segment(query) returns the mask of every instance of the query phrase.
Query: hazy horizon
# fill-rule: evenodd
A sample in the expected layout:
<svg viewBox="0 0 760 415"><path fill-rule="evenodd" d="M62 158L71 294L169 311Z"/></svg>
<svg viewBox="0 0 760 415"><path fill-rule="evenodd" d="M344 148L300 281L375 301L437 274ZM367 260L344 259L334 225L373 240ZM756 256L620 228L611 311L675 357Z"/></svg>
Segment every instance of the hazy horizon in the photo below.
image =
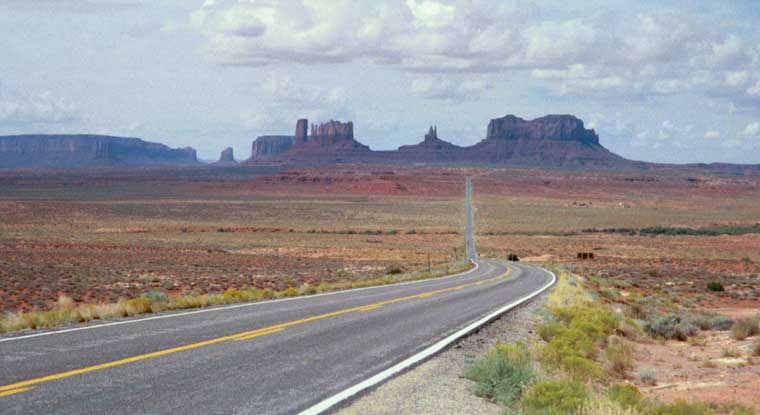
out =
<svg viewBox="0 0 760 415"><path fill-rule="evenodd" d="M420 142L429 125L437 125L439 137L459 145L471 145L484 138L488 120L512 113L527 120L548 114L574 114L598 132L602 145L627 158L660 162L715 162L760 163L760 11L752 1L739 1L729 5L691 1L639 2L633 5L623 1L505 2L479 1L281 1L227 0L150 2L135 0L6 0L0 4L0 31L6 57L0 63L0 134L61 133L90 133L138 137L176 147L193 146L201 159L216 159L223 148L232 146L238 159L248 158L252 140L259 135L292 134L297 117L320 123L332 119L354 121L356 138L377 151Z"/></svg>

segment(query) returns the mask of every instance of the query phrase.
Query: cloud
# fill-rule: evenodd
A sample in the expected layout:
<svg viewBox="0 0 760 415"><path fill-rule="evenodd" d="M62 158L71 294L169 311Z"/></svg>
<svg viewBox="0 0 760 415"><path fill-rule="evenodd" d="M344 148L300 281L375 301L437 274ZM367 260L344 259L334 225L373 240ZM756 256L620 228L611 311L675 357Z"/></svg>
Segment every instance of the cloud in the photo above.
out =
<svg viewBox="0 0 760 415"><path fill-rule="evenodd" d="M0 126L7 127L41 126L57 124L68 124L82 119L78 106L62 98L54 96L51 92L47 91L35 94L29 94L15 93L5 89L0 84Z"/></svg>
<svg viewBox="0 0 760 415"><path fill-rule="evenodd" d="M119 10L122 11L134 10L147 4L147 0L32 0L3 0L0 4L0 8L4 8L47 13L54 12L88 13Z"/></svg>
<svg viewBox="0 0 760 415"><path fill-rule="evenodd" d="M751 87L747 89L746 94L751 97L760 97L760 80L759 80Z"/></svg>
<svg viewBox="0 0 760 415"><path fill-rule="evenodd" d="M490 83L483 79L456 79L440 77L423 77L412 80L411 90L414 95L429 99L453 101L461 101L477 99L491 87Z"/></svg>
<svg viewBox="0 0 760 415"><path fill-rule="evenodd" d="M261 86L261 93L262 99L256 108L250 108L241 112L240 119L245 127L269 134L273 132L290 132L294 127L295 120L299 118L307 118L313 123L326 121L332 119L353 120L355 116L349 97L344 89L336 87L332 88L316 86L299 82L288 76L271 72Z"/></svg>
<svg viewBox="0 0 760 415"><path fill-rule="evenodd" d="M743 135L749 137L756 138L760 137L760 122L753 122L749 124L748 124L743 131Z"/></svg>
<svg viewBox="0 0 760 415"><path fill-rule="evenodd" d="M720 132L714 130L710 130L710 131L705 132L704 137L705 139L710 140L715 140L720 138L721 136Z"/></svg>
<svg viewBox="0 0 760 415"><path fill-rule="evenodd" d="M361 62L416 74L482 74L481 82L488 82L487 75L495 73L526 71L532 80L543 82L542 88L556 95L583 97L643 97L694 93L734 102L741 106L760 104L760 50L753 49L756 40L736 22L694 12L649 8L646 12L617 10L611 15L604 12L589 14L583 9L545 10L530 2L505 3L481 0L336 0L327 2L316 0L207 0L191 17L192 25L205 37L207 53L212 60L228 65L259 66L294 63L311 65L333 63ZM412 82L415 94L433 99L459 99L465 95L455 89L466 83L434 84L425 79Z"/></svg>

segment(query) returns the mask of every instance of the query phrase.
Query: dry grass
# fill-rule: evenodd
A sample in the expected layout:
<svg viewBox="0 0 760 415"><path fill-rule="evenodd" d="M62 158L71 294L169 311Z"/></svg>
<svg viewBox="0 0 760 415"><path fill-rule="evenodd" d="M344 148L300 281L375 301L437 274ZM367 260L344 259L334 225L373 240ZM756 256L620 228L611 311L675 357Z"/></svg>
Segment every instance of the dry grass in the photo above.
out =
<svg viewBox="0 0 760 415"><path fill-rule="evenodd" d="M103 304L77 304L69 297L61 296L57 302L57 306L54 310L11 313L0 320L0 332L8 332L26 329L48 328L73 323L79 323L94 320L106 320L159 312L167 310L176 310L234 303L257 301L275 298L284 298L350 289L391 284L440 277L466 271L473 266L469 263L459 263L435 267L430 271L388 275L383 277L352 282L325 283L318 286L303 285L299 288L291 287L278 291L266 289L262 290L256 288L242 289L229 288L222 294L209 294L156 298L142 297Z"/></svg>
<svg viewBox="0 0 760 415"><path fill-rule="evenodd" d="M737 320L731 328L733 335L736 340L743 340L750 337L760 334L760 317L755 316L753 317L748 317L742 318Z"/></svg>

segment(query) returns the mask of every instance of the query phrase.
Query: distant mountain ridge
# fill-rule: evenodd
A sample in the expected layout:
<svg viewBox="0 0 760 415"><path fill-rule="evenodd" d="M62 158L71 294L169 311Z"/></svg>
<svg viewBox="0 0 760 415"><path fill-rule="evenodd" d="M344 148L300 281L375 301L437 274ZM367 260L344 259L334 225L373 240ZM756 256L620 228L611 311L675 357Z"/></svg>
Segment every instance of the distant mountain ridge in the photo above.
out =
<svg viewBox="0 0 760 415"><path fill-rule="evenodd" d="M42 168L87 167L122 165L189 165L198 164L196 150L190 147L175 149L159 143L148 142L138 138L121 137L98 135L17 135L13 136L0 136L0 168Z"/></svg>

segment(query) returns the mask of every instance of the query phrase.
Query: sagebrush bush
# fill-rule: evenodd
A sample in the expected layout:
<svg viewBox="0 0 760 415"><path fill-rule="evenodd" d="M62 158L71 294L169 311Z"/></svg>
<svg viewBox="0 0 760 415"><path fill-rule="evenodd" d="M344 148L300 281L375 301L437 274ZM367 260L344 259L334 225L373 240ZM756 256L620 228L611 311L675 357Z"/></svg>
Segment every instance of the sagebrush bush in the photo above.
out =
<svg viewBox="0 0 760 415"><path fill-rule="evenodd" d="M497 344L486 356L476 360L464 373L464 377L476 382L472 391L477 395L508 406L519 400L523 392L534 377L526 352L521 344Z"/></svg>
<svg viewBox="0 0 760 415"><path fill-rule="evenodd" d="M556 381L545 381L536 383L526 391L521 402L521 406L525 415L565 415L578 413L578 411L588 399L589 395L586 385L580 382L569 380L558 380Z"/></svg>
<svg viewBox="0 0 760 415"><path fill-rule="evenodd" d="M733 325L731 329L733 335L736 340L743 340L749 337L756 335L760 333L760 318L756 317L747 317L738 319Z"/></svg>
<svg viewBox="0 0 760 415"><path fill-rule="evenodd" d="M632 344L624 339L612 336L608 345L603 352L604 365L608 374L614 377L621 378L627 378L634 365L634 349Z"/></svg>
<svg viewBox="0 0 760 415"><path fill-rule="evenodd" d="M645 385L649 386L653 386L657 384L657 374L655 368L643 368L638 371L636 376L639 383Z"/></svg>
<svg viewBox="0 0 760 415"><path fill-rule="evenodd" d="M644 327L649 334L655 337L660 337L666 339L672 339L684 341L697 332L698 328L694 325L673 314L658 316L645 322Z"/></svg>
<svg viewBox="0 0 760 415"><path fill-rule="evenodd" d="M682 316L682 320L697 327L701 330L729 330L735 321L729 317L720 315L697 313L691 313Z"/></svg>
<svg viewBox="0 0 760 415"><path fill-rule="evenodd" d="M145 298L146 298L152 302L165 302L169 300L168 296L165 292L161 291L154 290L146 293L141 296Z"/></svg>
<svg viewBox="0 0 760 415"><path fill-rule="evenodd" d="M710 329L712 330L725 331L730 329L734 323L733 319L726 316L718 315L713 317L710 321Z"/></svg>

